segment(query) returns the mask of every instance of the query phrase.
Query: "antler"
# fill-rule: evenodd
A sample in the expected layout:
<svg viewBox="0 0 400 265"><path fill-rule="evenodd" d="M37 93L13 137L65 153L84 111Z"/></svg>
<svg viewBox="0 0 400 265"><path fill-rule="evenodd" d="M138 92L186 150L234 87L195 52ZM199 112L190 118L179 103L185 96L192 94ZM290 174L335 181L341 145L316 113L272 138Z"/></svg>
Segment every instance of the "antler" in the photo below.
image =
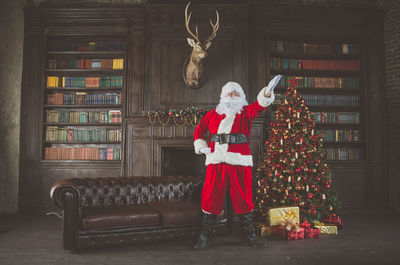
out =
<svg viewBox="0 0 400 265"><path fill-rule="evenodd" d="M218 11L216 11L217 19L216 18L216 22L217 23L213 24L210 18L210 23L213 29L213 31L211 35L209 36L205 42L205 43L209 42L215 38L216 36L216 32L218 31L219 25L219 15Z"/></svg>
<svg viewBox="0 0 400 265"><path fill-rule="evenodd" d="M192 13L191 11L188 17L187 12L189 6L191 2L189 2L186 7L185 10L185 20L186 28L189 34L198 42L200 41L199 39L197 25L196 28L196 35L193 33L191 31L189 27L190 18L191 18Z"/></svg>

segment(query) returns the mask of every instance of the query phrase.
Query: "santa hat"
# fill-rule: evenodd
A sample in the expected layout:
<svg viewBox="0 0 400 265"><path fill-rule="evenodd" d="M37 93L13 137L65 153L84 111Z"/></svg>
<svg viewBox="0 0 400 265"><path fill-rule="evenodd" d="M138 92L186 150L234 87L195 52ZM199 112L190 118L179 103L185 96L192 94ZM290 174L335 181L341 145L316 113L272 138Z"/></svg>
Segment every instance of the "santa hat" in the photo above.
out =
<svg viewBox="0 0 400 265"><path fill-rule="evenodd" d="M245 101L246 97L246 96L242 88L237 82L229 81L222 87L222 89L220 97L221 99L224 98L230 93L235 90L239 93L240 98L244 99Z"/></svg>

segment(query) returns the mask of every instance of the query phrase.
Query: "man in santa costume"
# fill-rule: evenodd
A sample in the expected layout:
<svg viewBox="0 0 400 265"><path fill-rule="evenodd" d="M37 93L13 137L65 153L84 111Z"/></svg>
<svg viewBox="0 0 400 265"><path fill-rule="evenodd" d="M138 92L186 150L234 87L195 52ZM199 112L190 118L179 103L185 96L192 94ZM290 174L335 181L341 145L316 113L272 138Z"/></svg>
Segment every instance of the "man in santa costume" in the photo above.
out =
<svg viewBox="0 0 400 265"><path fill-rule="evenodd" d="M252 121L263 112L275 99L273 91L282 76L278 75L272 79L270 83L260 91L255 102L249 105L243 90L237 82L228 82L223 86L220 97L220 102L215 109L208 112L201 120L194 133L194 145L196 154L205 154L207 170L201 197L201 206L203 211L202 230L194 249L203 249L208 247L211 231L217 215L221 213L224 204L225 194L229 182L233 208L239 216L246 244L256 248L265 246L258 241L252 222L252 211L254 207L252 196L252 170L253 162L249 147L249 143ZM208 130L210 134L208 141L203 139Z"/></svg>

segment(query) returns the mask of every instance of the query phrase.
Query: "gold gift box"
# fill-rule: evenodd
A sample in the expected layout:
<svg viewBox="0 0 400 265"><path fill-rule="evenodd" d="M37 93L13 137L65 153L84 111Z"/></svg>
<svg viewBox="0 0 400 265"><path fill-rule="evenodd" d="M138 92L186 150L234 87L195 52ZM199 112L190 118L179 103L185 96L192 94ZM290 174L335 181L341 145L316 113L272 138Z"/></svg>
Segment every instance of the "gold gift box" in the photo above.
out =
<svg viewBox="0 0 400 265"><path fill-rule="evenodd" d="M270 226L274 226L281 225L282 222L289 219L295 222L299 223L299 207L281 207L277 208L270 208L267 213L267 224Z"/></svg>
<svg viewBox="0 0 400 265"><path fill-rule="evenodd" d="M338 233L337 226L331 225L324 225L322 226L315 226L315 228L318 228L320 230L320 234L332 234L337 235Z"/></svg>
<svg viewBox="0 0 400 265"><path fill-rule="evenodd" d="M261 223L255 223L254 225L257 231L257 234L261 237L265 237L271 235L273 232L273 227L267 226L265 224Z"/></svg>

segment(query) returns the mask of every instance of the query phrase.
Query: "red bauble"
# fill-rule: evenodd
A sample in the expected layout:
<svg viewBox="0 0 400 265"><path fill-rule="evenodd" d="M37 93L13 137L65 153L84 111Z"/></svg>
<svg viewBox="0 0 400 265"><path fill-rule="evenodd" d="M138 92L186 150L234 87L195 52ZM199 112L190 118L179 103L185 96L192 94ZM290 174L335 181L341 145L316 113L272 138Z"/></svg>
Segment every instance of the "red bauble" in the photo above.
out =
<svg viewBox="0 0 400 265"><path fill-rule="evenodd" d="M329 183L328 185L327 183L326 188L329 189L330 187Z"/></svg>

